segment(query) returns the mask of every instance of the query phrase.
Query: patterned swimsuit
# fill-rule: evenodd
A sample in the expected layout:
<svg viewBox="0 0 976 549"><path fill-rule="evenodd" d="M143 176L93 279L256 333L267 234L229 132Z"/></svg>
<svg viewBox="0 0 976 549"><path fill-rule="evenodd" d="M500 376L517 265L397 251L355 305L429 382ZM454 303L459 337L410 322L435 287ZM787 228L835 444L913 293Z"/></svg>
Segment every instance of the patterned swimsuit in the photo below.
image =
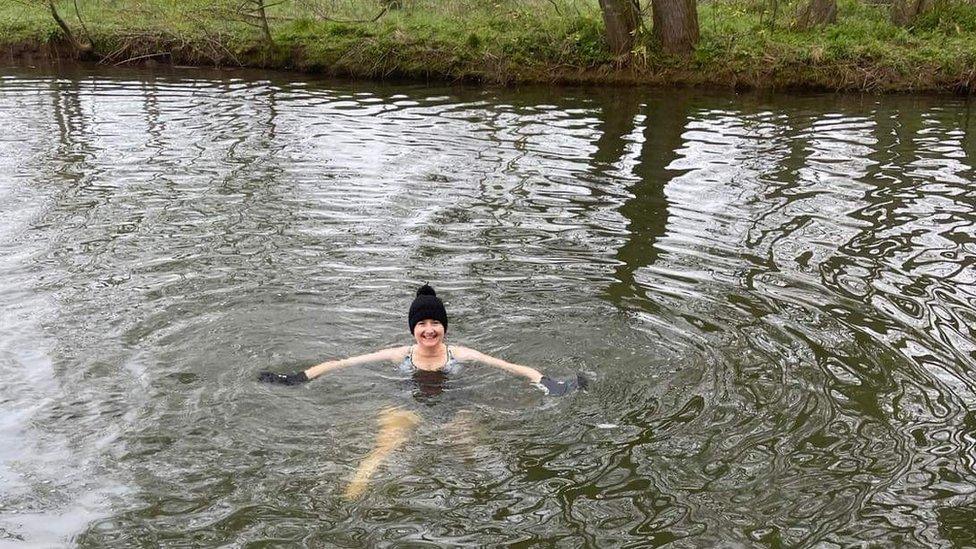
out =
<svg viewBox="0 0 976 549"><path fill-rule="evenodd" d="M461 369L461 363L455 359L449 345L447 348L447 359L444 365L437 371L449 375L457 374ZM414 373L420 371L428 371L417 368L412 359L413 346L411 346L409 353L399 365L398 370L404 373Z"/></svg>

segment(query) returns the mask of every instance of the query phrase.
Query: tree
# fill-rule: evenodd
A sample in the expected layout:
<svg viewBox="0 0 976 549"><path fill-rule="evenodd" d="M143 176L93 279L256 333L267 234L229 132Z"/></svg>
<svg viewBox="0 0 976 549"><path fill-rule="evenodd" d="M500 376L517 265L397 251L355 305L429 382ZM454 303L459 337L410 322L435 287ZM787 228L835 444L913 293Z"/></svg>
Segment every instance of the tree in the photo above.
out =
<svg viewBox="0 0 976 549"><path fill-rule="evenodd" d="M691 53L699 40L699 26L698 22L696 0L652 0L653 22L653 36L666 54L687 55Z"/></svg>
<svg viewBox="0 0 976 549"><path fill-rule="evenodd" d="M253 3L257 13L265 41L269 44L273 44L273 40L270 31L266 10L265 0L253 0L252 3Z"/></svg>
<svg viewBox="0 0 976 549"><path fill-rule="evenodd" d="M934 0L892 0L890 17L893 24L900 26L907 26L911 24L917 16L928 11L934 7Z"/></svg>
<svg viewBox="0 0 976 549"><path fill-rule="evenodd" d="M599 0L600 5L606 30L606 37L612 53L617 56L628 56L633 48L636 33L640 20L640 11L636 0Z"/></svg>
<svg viewBox="0 0 976 549"><path fill-rule="evenodd" d="M85 33L86 38L83 39L76 35L61 16L53 0L40 0L32 2L22 2L28 5L44 5L50 13L67 41L78 56L83 59L93 58L95 55L92 40L82 19L78 7L77 1L74 2L75 13L82 28Z"/></svg>
<svg viewBox="0 0 976 549"><path fill-rule="evenodd" d="M837 15L837 0L811 0L799 10L794 27L799 30L808 30L821 25L836 23Z"/></svg>
<svg viewBox="0 0 976 549"><path fill-rule="evenodd" d="M256 27L260 30L263 40L269 45L274 43L271 33L268 16L266 11L268 7L286 2L288 0L281 0L273 3L266 0L231 0L233 1L218 5L223 17L240 21L251 26Z"/></svg>

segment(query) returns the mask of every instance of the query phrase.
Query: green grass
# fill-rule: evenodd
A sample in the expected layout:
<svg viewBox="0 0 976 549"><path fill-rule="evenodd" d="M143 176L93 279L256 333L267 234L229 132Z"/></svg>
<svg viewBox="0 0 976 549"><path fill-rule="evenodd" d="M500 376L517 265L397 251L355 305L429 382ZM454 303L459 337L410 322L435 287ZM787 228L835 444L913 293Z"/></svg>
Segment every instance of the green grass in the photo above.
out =
<svg viewBox="0 0 976 549"><path fill-rule="evenodd" d="M692 56L683 59L663 55L650 37L648 16L629 65L621 68L607 49L597 0L407 0L404 9L387 11L382 17L370 22L382 9L377 0L288 0L269 10L274 45L264 42L259 29L234 15L231 0L79 0L80 11L98 51L110 63L161 53L176 63L261 66L367 77L406 77L451 80L464 79L500 83L524 81L616 82L883 91L972 91L976 84L976 8L975 0L937 0L935 8L906 29L891 25L885 8L855 0L840 0L838 22L832 26L801 32L790 28L798 3L782 1L774 14L770 0L710 0L699 5L700 43ZM59 39L61 33L42 6L0 0L0 46L44 45ZM61 14L80 35L80 25L71 0L60 3Z"/></svg>

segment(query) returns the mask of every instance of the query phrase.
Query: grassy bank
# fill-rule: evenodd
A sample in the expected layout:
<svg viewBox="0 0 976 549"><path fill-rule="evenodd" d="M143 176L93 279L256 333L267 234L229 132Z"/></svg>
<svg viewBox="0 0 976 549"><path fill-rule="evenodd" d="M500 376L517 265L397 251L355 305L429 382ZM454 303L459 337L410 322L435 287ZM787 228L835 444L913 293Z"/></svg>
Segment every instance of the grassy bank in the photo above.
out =
<svg viewBox="0 0 976 549"><path fill-rule="evenodd" d="M647 32L640 35L630 65L621 67L604 44L602 20L596 0L407 0L402 9L384 11L376 0L285 0L268 11L273 42L228 0L79 0L80 22L72 2L61 2L59 11L78 35L90 37L103 64L151 60L179 64L264 67L370 78L396 77L489 82L623 83L876 91L930 91L966 93L976 92L976 3L939 1L935 10L920 18L912 28L900 28L888 23L887 8L858 1L841 0L837 24L811 31L792 31L789 24L798 5L781 2L773 14L771 0L713 0L699 4L701 40L695 54L686 60L659 55ZM9 57L69 55L60 30L42 4L0 1L0 49Z"/></svg>

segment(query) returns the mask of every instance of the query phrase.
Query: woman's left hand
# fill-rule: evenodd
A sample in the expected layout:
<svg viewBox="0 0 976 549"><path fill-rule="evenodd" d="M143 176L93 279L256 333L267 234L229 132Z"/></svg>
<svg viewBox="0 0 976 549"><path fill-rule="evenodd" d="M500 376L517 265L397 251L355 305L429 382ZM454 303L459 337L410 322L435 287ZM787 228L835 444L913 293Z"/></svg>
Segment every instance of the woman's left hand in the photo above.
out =
<svg viewBox="0 0 976 549"><path fill-rule="evenodd" d="M577 374L575 379L565 380L555 380L547 376L543 375L538 384L545 392L549 396L563 396L577 389L586 389L587 385L587 381L581 374Z"/></svg>

